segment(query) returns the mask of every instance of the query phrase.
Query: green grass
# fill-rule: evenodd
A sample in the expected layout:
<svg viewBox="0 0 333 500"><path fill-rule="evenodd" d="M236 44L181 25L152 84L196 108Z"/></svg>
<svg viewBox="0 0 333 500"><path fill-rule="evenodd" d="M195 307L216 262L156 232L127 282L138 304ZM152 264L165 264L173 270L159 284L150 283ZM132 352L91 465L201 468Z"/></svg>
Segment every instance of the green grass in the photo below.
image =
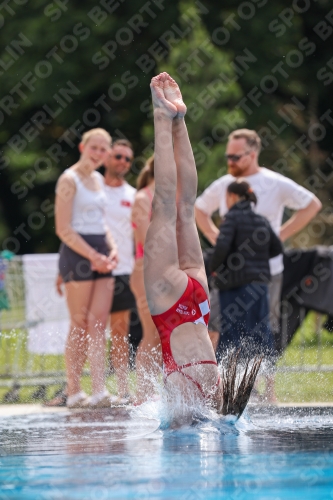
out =
<svg viewBox="0 0 333 500"><path fill-rule="evenodd" d="M307 403L324 402L333 403L333 372L327 373L315 373L279 373L276 377L276 392L277 398L280 403Z"/></svg>
<svg viewBox="0 0 333 500"><path fill-rule="evenodd" d="M278 368L289 367L295 367L303 364L308 365L328 365L333 366L333 334L325 330L320 328L323 321L322 317L311 311L307 316L303 324L302 328L298 329L291 343L286 350L278 363ZM300 403L317 402L333 402L333 372L318 372L307 373L277 373L276 378L276 393L279 402L284 403L296 402ZM321 330L321 334L317 333Z"/></svg>
<svg viewBox="0 0 333 500"><path fill-rule="evenodd" d="M333 366L333 334L323 330L321 338L317 333L319 321L316 313L309 313L303 324L303 328L298 330L283 356L278 363L278 368L289 367L294 367L304 364L314 366L320 364ZM49 372L64 372L64 361L63 356L54 356L50 355L44 356L32 355L27 353L27 335L25 330L3 331L0 336L0 386L2 381L12 381L5 374L15 367L15 371L26 372L27 370L37 374L42 371ZM277 372L276 377L276 392L279 402L333 402L333 372L318 372L307 373L285 373ZM32 387L21 387L20 392L20 403L32 402L31 397L36 388ZM106 382L111 393L116 393L115 377L111 375ZM90 377L83 377L82 383L84 391L91 393ZM47 388L47 396L51 398L59 384ZM130 385L135 388L135 373L130 374ZM0 387L0 403L8 389Z"/></svg>
<svg viewBox="0 0 333 500"><path fill-rule="evenodd" d="M16 330L1 332L0 339L0 377L6 375L6 373L14 371L17 372L30 372L37 373L42 371L51 372L64 370L64 361L63 356L50 355L42 356L29 354L27 350L27 331L18 329Z"/></svg>
<svg viewBox="0 0 333 500"><path fill-rule="evenodd" d="M41 400L34 400L32 396L37 387L30 387L26 386L20 388L19 394L20 398L17 404L32 403L41 403ZM106 385L110 393L116 394L116 380L114 375L107 378ZM91 394L91 384L90 377L84 376L82 379L82 388L87 394ZM55 392L62 387L61 382L47 387L47 399L52 398ZM129 386L131 391L135 393L135 388L136 382L134 373L130 371L129 380ZM0 388L0 405L4 396L8 392L8 388Z"/></svg>

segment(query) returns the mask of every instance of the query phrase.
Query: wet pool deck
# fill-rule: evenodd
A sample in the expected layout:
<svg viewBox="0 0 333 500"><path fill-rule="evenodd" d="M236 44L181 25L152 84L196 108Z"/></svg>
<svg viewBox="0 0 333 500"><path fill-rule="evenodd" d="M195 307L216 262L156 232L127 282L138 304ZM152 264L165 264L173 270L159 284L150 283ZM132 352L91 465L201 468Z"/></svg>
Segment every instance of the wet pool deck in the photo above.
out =
<svg viewBox="0 0 333 500"><path fill-rule="evenodd" d="M65 407L45 407L40 404L11 404L7 405L3 404L0 404L0 417L22 415L39 414L43 413L47 414L52 413L63 413L70 411ZM315 402L311 403L280 403L273 406L272 405L256 404L249 404L249 408L277 408L281 409L288 408L333 408L333 402Z"/></svg>
<svg viewBox="0 0 333 500"><path fill-rule="evenodd" d="M44 407L40 404L0 404L0 416L9 416L24 415L46 413L63 413L69 410L65 407Z"/></svg>

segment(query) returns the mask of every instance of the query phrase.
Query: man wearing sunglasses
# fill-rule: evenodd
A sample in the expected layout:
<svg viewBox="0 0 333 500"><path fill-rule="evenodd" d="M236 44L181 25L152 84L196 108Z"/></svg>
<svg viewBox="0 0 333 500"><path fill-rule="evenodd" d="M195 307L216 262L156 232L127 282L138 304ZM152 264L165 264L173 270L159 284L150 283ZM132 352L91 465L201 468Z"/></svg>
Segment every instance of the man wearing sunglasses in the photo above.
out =
<svg viewBox="0 0 333 500"><path fill-rule="evenodd" d="M129 344L128 339L131 310L136 307L135 299L129 287L129 278L132 272L134 261L133 236L131 221L131 214L136 190L126 182L125 177L130 170L133 158L133 149L131 143L124 139L119 139L113 143L110 155L105 165L105 186L107 197L107 222L119 249L119 263L113 273L115 277L115 288L110 320L112 344L111 353L111 363L115 371L119 398L115 403L126 404L129 400L128 375L129 353Z"/></svg>
<svg viewBox="0 0 333 500"><path fill-rule="evenodd" d="M267 218L277 235L284 241L296 234L309 223L322 207L321 203L315 195L290 179L280 174L259 165L258 160L261 147L261 139L255 131L247 129L238 129L229 135L226 151L226 157L228 168L228 174L223 176L211 184L198 198L196 202L196 220L199 228L214 247L219 231L212 220L211 216L217 209L222 218L227 213L226 196L227 186L237 178L244 177L250 184L258 199L255 211ZM272 320L272 327L276 341L276 347L279 352L283 349L279 332L279 306L282 282L283 262L283 255L273 258L270 262L272 281L269 289L270 297L270 313ZM295 211L291 218L281 226L285 207Z"/></svg>

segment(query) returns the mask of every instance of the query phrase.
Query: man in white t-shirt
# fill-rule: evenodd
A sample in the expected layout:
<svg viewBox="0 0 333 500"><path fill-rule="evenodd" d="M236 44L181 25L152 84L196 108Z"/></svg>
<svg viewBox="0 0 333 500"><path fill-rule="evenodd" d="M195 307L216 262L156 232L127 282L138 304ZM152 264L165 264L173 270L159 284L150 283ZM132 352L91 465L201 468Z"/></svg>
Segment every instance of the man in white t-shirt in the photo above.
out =
<svg viewBox="0 0 333 500"><path fill-rule="evenodd" d="M115 277L115 289L110 320L112 344L111 353L111 362L116 374L118 392L121 402L125 403L129 393L128 383L129 345L128 338L130 322L130 314L135 305L135 299L129 287L129 278L132 272L134 263L133 233L131 222L131 215L136 189L129 185L124 178L130 169L133 158L133 149L131 143L124 139L114 141L111 152L105 167L105 186L107 197L107 223L116 242L118 250L119 263L113 273Z"/></svg>
<svg viewBox="0 0 333 500"><path fill-rule="evenodd" d="M217 209L222 218L227 211L226 198L226 188L235 178L244 177L250 184L258 199L258 202L254 210L268 219L273 229L283 242L297 233L309 223L322 207L321 203L315 195L290 179L280 174L259 165L258 158L261 147L261 139L255 131L247 129L239 129L229 135L226 151L226 156L229 174L223 176L211 184L198 198L195 205L197 226L214 247L219 231L212 220L211 216ZM270 300L270 313L272 327L276 341L276 349L281 351L281 341L279 333L279 307L282 282L283 262L283 255L271 259L270 264L272 280L269 288ZM281 226L285 207L296 211L291 218Z"/></svg>

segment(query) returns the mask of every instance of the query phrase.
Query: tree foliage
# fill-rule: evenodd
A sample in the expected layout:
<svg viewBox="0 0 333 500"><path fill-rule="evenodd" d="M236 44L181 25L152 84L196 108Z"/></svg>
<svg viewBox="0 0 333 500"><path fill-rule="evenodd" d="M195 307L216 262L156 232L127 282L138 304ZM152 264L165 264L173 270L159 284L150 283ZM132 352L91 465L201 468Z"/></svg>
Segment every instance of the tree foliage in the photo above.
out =
<svg viewBox="0 0 333 500"><path fill-rule="evenodd" d="M333 76L333 61L330 48L333 42L333 5L327 0L280 1L255 0L240 3L234 0L226 0L222 5L213 0L205 2L208 11L203 20L216 47L232 56L234 62L238 67L238 82L242 89L243 97L239 104L246 116L247 127L257 129L262 135L264 146L263 162L304 183L328 203L333 190L332 179L333 161L333 96L332 92Z"/></svg>
<svg viewBox="0 0 333 500"><path fill-rule="evenodd" d="M243 94L239 86L235 81L236 76L231 64L230 56L220 51L212 44L208 32L202 24L199 16L206 12L205 7L200 4L196 7L191 2L183 1L180 5L180 15L190 14L192 19L197 19L188 34L176 45L171 49L167 61L162 61L157 68L161 71L166 71L175 77L181 88L184 100L188 107L186 121L191 141L199 177L199 190L202 190L214 180L226 173L226 162L224 157L226 138L233 128L242 126L244 122L242 110L235 110L235 106ZM152 137L153 133L152 122L149 122L145 128L145 137Z"/></svg>
<svg viewBox="0 0 333 500"><path fill-rule="evenodd" d="M11 0L3 5L0 17L2 36L0 47L0 70L2 95L0 101L1 138L3 157L0 164L0 235L3 247L21 253L57 250L58 241L54 234L53 203L55 182L62 171L76 161L80 132L99 125L109 130L114 137L127 137L134 143L137 159L133 167L132 180L153 146L149 83L150 78L160 70L169 70L179 82L189 109L187 121L199 171L200 190L226 170L223 156L226 138L229 131L242 125L259 130L265 144L261 162L305 184L330 206L333 159L332 133L333 115L333 60L330 48L333 40L333 12L330 0L280 0L273 2L254 0L241 2L212 0L191 2L183 0L159 0L147 1L99 0L99 2L56 0L47 4L38 0Z"/></svg>
<svg viewBox="0 0 333 500"><path fill-rule="evenodd" d="M156 63L145 65L145 59L152 61L150 50L168 26L176 25L179 17L177 1L170 0L167 6L163 1L145 2L136 1L128 2L105 0L98 3L59 0L48 4L39 0L23 1L8 4L8 10L3 10L0 67L3 99L1 141L3 145L3 157L1 165L1 231L5 246L20 253L57 250L58 241L55 237L52 206L55 182L62 171L78 159L77 147L80 133L98 125L109 130L114 137L125 136L134 142L137 152L142 147L141 130L147 118L142 105L149 97L149 81L155 73ZM169 50L164 46L165 56Z"/></svg>

